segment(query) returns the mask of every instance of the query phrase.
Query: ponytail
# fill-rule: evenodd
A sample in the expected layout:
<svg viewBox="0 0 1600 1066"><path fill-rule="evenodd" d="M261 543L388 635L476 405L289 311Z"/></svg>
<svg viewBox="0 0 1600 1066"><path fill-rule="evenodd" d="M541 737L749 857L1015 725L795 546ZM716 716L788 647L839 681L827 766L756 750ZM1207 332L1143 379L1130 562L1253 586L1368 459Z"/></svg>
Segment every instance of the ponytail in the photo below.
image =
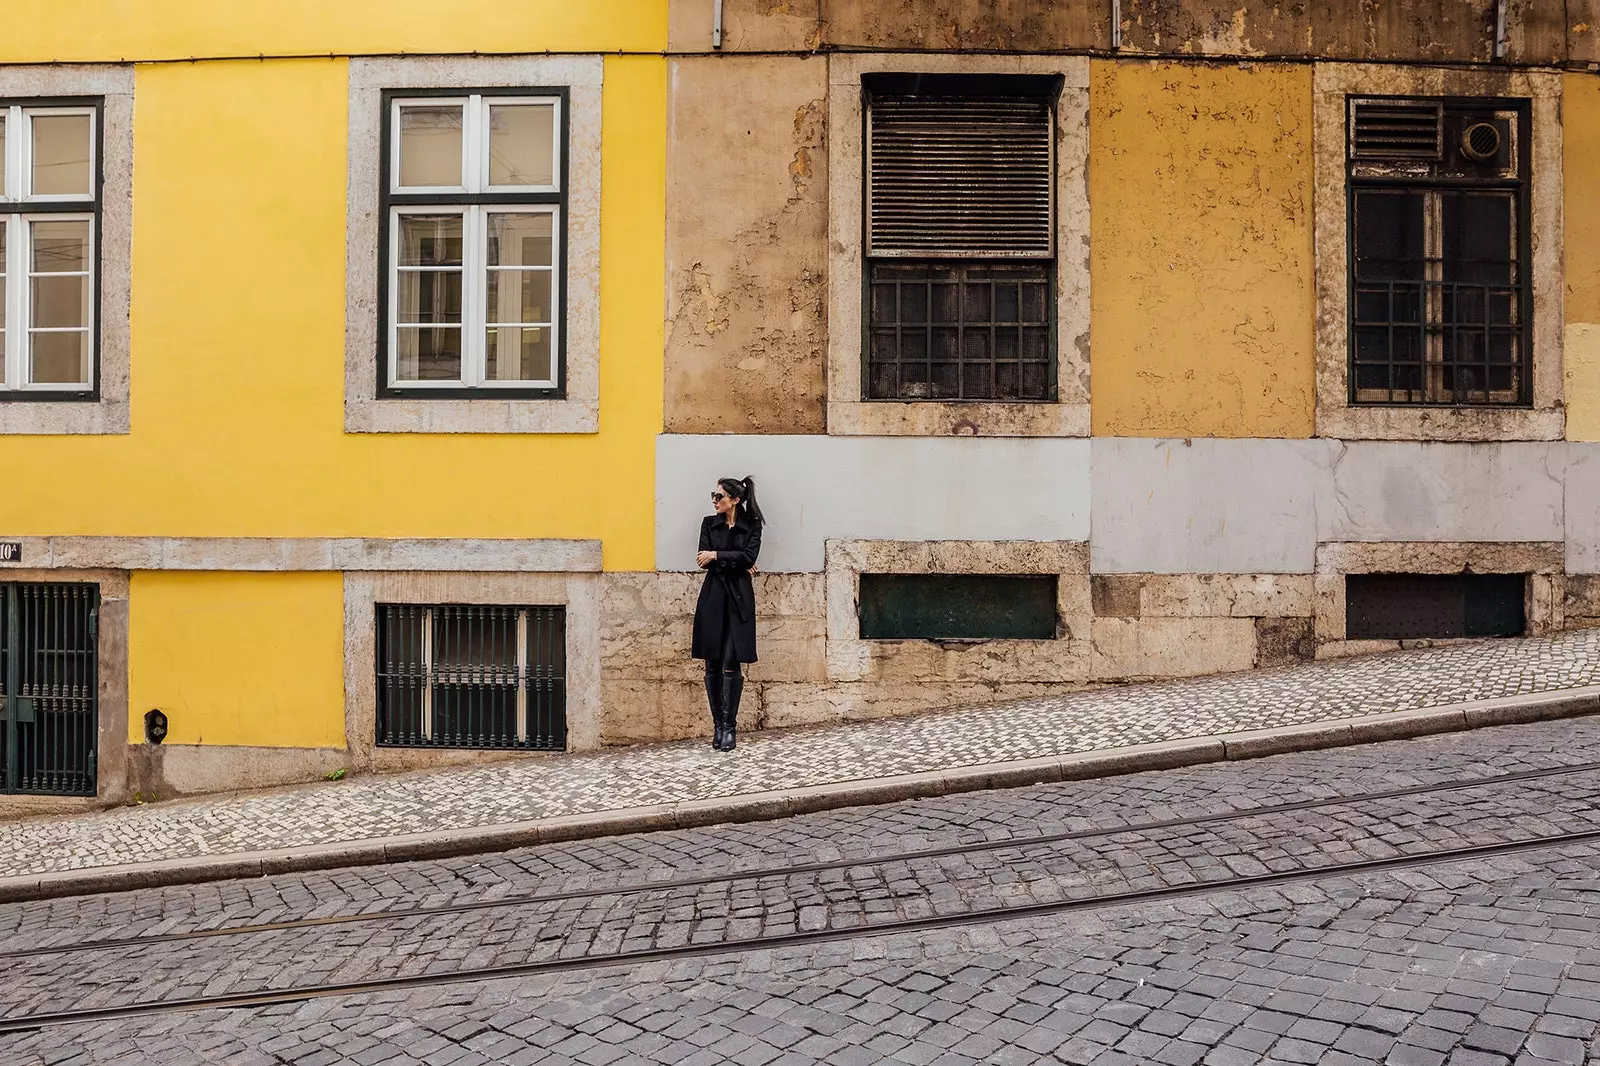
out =
<svg viewBox="0 0 1600 1066"><path fill-rule="evenodd" d="M759 527L764 525L764 518L756 500L754 477L746 476L741 483L745 493L741 499L741 503L750 519Z"/></svg>
<svg viewBox="0 0 1600 1066"><path fill-rule="evenodd" d="M747 517L759 527L764 525L764 518L756 500L754 477L747 477L740 479L731 477L718 479L722 489L735 499Z"/></svg>

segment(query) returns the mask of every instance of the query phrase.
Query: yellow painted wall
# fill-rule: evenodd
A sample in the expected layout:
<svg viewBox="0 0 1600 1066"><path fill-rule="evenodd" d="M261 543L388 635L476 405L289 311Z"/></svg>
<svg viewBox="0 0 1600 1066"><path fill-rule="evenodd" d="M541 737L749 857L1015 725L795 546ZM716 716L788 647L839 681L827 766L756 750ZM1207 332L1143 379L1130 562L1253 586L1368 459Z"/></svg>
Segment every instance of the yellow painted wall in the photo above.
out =
<svg viewBox="0 0 1600 1066"><path fill-rule="evenodd" d="M70 61L140 61L213 57L398 53L590 51L659 51L666 42L667 0L448 0L388 0L380 5L347 0L8 0L0 43L0 63Z"/></svg>
<svg viewBox="0 0 1600 1066"><path fill-rule="evenodd" d="M1092 328L1092 424L1095 435L1171 437L1310 437L1314 428L1314 290L1312 233L1312 103L1310 67L1257 64L1253 68L1096 60L1091 67L1090 163Z"/></svg>
<svg viewBox="0 0 1600 1066"><path fill-rule="evenodd" d="M30 501L6 523L10 534L601 538L609 569L653 569L654 438L661 425L666 62L655 58L610 58L606 62L603 123L601 432L593 436L345 434L343 426L347 61L322 59L148 65L137 68L132 339L132 435L11 438L6 441L11 498Z"/></svg>
<svg viewBox="0 0 1600 1066"><path fill-rule="evenodd" d="M305 747L344 746L343 629L343 582L339 573L269 573L138 572L131 576L129 610L129 742L142 742L144 713L158 707L170 717L168 743Z"/></svg>
<svg viewBox="0 0 1600 1066"><path fill-rule="evenodd" d="M1600 80L1591 75L1568 74L1563 77L1563 108L1565 255L1565 340L1563 356L1568 439L1600 442Z"/></svg>

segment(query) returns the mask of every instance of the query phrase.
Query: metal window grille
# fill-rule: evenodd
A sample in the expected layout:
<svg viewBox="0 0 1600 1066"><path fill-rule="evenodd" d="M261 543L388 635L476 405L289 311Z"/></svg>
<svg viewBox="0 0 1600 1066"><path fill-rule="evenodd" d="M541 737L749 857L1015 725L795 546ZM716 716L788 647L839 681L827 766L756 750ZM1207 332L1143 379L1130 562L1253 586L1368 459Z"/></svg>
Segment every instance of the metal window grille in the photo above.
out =
<svg viewBox="0 0 1600 1066"><path fill-rule="evenodd" d="M910 401L1049 401L1054 393L1054 82L1007 94L1016 84L950 77L916 85L917 92L871 91L867 107L867 305L864 392L866 399ZM907 75L883 76L904 89Z"/></svg>
<svg viewBox="0 0 1600 1066"><path fill-rule="evenodd" d="M1403 639L1513 636L1525 633L1527 574L1364 574L1346 576L1346 635L1351 639Z"/></svg>
<svg viewBox="0 0 1600 1066"><path fill-rule="evenodd" d="M1531 401L1529 358L1531 312L1526 189L1526 106L1508 101L1459 102L1352 99L1350 113L1350 400L1354 403L1461 405L1525 405Z"/></svg>
<svg viewBox="0 0 1600 1066"><path fill-rule="evenodd" d="M1052 317L1051 311L1052 269L1049 263L911 262L894 260L871 263L870 282L872 291L868 372L871 399L923 400L1049 400L1053 384Z"/></svg>
<svg viewBox="0 0 1600 1066"><path fill-rule="evenodd" d="M464 605L377 605L377 743L381 746L546 750L564 750L566 743L565 698L565 608Z"/></svg>
<svg viewBox="0 0 1600 1066"><path fill-rule="evenodd" d="M0 583L0 769L0 792L91 796L96 793L98 714L97 642L98 587L91 584L35 583Z"/></svg>

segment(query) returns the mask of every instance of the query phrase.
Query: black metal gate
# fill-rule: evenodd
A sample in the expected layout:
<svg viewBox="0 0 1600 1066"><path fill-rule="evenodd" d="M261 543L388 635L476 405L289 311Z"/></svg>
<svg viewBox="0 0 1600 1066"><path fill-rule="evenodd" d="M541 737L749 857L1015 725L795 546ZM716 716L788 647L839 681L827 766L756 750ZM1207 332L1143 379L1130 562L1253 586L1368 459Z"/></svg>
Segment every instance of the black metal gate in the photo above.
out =
<svg viewBox="0 0 1600 1066"><path fill-rule="evenodd" d="M70 583L0 583L0 792L91 796L96 793L98 714L97 643L98 585Z"/></svg>

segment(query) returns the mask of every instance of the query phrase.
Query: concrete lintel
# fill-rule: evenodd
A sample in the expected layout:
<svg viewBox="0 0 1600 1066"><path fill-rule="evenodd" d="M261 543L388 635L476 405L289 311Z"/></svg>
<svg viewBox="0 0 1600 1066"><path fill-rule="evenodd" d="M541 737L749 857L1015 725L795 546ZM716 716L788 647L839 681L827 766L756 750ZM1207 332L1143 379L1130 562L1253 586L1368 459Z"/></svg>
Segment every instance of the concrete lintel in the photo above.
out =
<svg viewBox="0 0 1600 1066"><path fill-rule="evenodd" d="M599 572L602 568L602 546L600 540L518 539L323 538L131 537L57 536L53 537L23 537L23 567L48 569L170 570L193 571L371 571L536 572Z"/></svg>

